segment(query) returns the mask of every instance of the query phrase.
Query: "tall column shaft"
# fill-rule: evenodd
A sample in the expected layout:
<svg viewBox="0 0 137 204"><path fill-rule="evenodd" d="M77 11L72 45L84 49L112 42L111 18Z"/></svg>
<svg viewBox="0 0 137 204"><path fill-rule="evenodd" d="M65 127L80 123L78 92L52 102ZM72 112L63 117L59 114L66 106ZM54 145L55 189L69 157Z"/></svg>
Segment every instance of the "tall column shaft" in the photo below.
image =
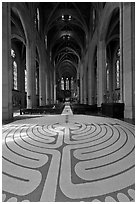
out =
<svg viewBox="0 0 137 204"><path fill-rule="evenodd" d="M11 41L10 37L11 35L11 31L10 12L10 3L4 2L2 4L2 118L3 120L7 119L12 118L12 72L11 57L11 53L10 55L11 49Z"/></svg>
<svg viewBox="0 0 137 204"><path fill-rule="evenodd" d="M27 108L32 108L36 107L36 79L35 73L36 71L35 54L35 45L32 41L32 43L28 43L26 47L26 61L27 77Z"/></svg>
<svg viewBox="0 0 137 204"><path fill-rule="evenodd" d="M80 64L78 64L77 76L76 83L77 87L76 85L77 95L77 102L80 103Z"/></svg>
<svg viewBox="0 0 137 204"><path fill-rule="evenodd" d="M42 106L46 105L46 93L44 84L45 84L46 71L45 70L45 65L44 61L42 61L40 62L39 71L39 102L40 106Z"/></svg>
<svg viewBox="0 0 137 204"><path fill-rule="evenodd" d="M49 70L47 70L46 75L46 85L45 83L46 87L46 103L47 105L50 104L50 89L51 91L50 86L50 74Z"/></svg>
<svg viewBox="0 0 137 204"><path fill-rule="evenodd" d="M54 104L56 104L56 72L54 67Z"/></svg>
<svg viewBox="0 0 137 204"><path fill-rule="evenodd" d="M125 2L127 3L123 3L123 74L124 88L123 86L124 92L124 97L125 109L125 113L124 117L127 118L133 118L134 116L134 110L135 106L134 101L135 81L134 77L135 77L134 73L135 73L135 34L134 28L135 24L135 20L134 13L135 15L134 7L131 7L135 4L133 3Z"/></svg>
<svg viewBox="0 0 137 204"><path fill-rule="evenodd" d="M92 79L91 70L91 65L89 62L88 69L88 105L91 105L92 103L92 89L91 91L92 85L92 81L91 77Z"/></svg>
<svg viewBox="0 0 137 204"><path fill-rule="evenodd" d="M120 6L120 101L123 102L123 4L121 1Z"/></svg>
<svg viewBox="0 0 137 204"><path fill-rule="evenodd" d="M83 64L81 64L80 67L80 102L82 105L83 101Z"/></svg>
<svg viewBox="0 0 137 204"><path fill-rule="evenodd" d="M88 105L90 105L94 104L95 90L95 78L94 69L93 58L90 57L90 53L89 51L89 55L88 68Z"/></svg>
<svg viewBox="0 0 137 204"><path fill-rule="evenodd" d="M53 79L52 72L50 72L50 102L52 105L53 101Z"/></svg>
<svg viewBox="0 0 137 204"><path fill-rule="evenodd" d="M46 95L45 93L46 97L46 105L48 105L48 86L47 77L48 79L47 75L47 71L46 70L45 81L45 91Z"/></svg>
<svg viewBox="0 0 137 204"><path fill-rule="evenodd" d="M100 41L98 42L97 53L97 103L98 107L101 107L101 105L104 101L104 97L106 93L105 94L106 90L106 69L105 71L106 63L105 65L106 61L106 54L105 43L104 41Z"/></svg>
<svg viewBox="0 0 137 204"><path fill-rule="evenodd" d="M83 82L83 100L84 104L87 104L87 67L84 67L84 71Z"/></svg>

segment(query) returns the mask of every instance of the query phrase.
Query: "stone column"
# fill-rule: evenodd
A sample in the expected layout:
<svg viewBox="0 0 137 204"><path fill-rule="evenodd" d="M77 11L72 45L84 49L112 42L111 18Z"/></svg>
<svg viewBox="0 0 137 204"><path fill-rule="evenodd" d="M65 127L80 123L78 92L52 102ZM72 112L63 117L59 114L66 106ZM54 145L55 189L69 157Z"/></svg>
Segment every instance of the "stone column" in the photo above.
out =
<svg viewBox="0 0 137 204"><path fill-rule="evenodd" d="M125 2L124 4L123 2L123 84L125 109L124 117L127 118L134 118L134 96L135 78L134 80L135 74L135 32L134 28L135 24L135 12L134 3Z"/></svg>
<svg viewBox="0 0 137 204"><path fill-rule="evenodd" d="M92 93L91 89L92 87L91 82L92 84L92 80L91 77L92 79L91 70L91 65L92 64L88 63L88 105L91 105L92 103Z"/></svg>
<svg viewBox="0 0 137 204"><path fill-rule="evenodd" d="M93 59L91 55L90 57L90 51L89 53L88 68L88 105L92 105L94 102L94 91L95 93L94 89L95 85L94 86L95 81L94 66Z"/></svg>
<svg viewBox="0 0 137 204"><path fill-rule="evenodd" d="M46 103L47 105L50 104L50 75L49 70L47 70L46 75Z"/></svg>
<svg viewBox="0 0 137 204"><path fill-rule="evenodd" d="M87 78L87 67L84 67L84 68L83 72L84 70L83 77L83 100L84 104L87 104L87 81L88 83Z"/></svg>
<svg viewBox="0 0 137 204"><path fill-rule="evenodd" d="M120 2L120 102L123 102L123 4L124 3Z"/></svg>
<svg viewBox="0 0 137 204"><path fill-rule="evenodd" d="M101 107L101 105L104 101L104 96L106 93L106 48L105 43L104 41L100 41L98 42L97 51L97 106L100 107Z"/></svg>
<svg viewBox="0 0 137 204"><path fill-rule="evenodd" d="M54 104L54 70L53 68L52 75L52 104Z"/></svg>
<svg viewBox="0 0 137 204"><path fill-rule="evenodd" d="M55 66L54 69L54 104L56 104L56 75Z"/></svg>
<svg viewBox="0 0 137 204"><path fill-rule="evenodd" d="M83 101L83 64L81 64L80 67L80 102L82 105Z"/></svg>
<svg viewBox="0 0 137 204"><path fill-rule="evenodd" d="M3 120L12 118L12 73L11 54L11 38L10 40L11 31L10 12L10 3L6 2L2 2L2 118Z"/></svg>
<svg viewBox="0 0 137 204"><path fill-rule="evenodd" d="M47 77L48 79L47 75L47 71L46 69L45 80L45 89L46 101L46 105L48 105L48 84Z"/></svg>
<svg viewBox="0 0 137 204"><path fill-rule="evenodd" d="M39 66L39 105L41 106L45 106L46 102L46 96L45 85L44 87L45 83L46 73L45 69L46 69L44 61L41 60Z"/></svg>
<svg viewBox="0 0 137 204"><path fill-rule="evenodd" d="M32 108L36 107L36 81L35 74L36 70L35 53L35 44L33 41L29 43L27 43L26 48L26 61L27 77L27 108Z"/></svg>
<svg viewBox="0 0 137 204"><path fill-rule="evenodd" d="M53 104L53 95L54 97L53 92L53 80L52 71L50 71L50 103Z"/></svg>
<svg viewBox="0 0 137 204"><path fill-rule="evenodd" d="M76 82L77 88L76 86L77 94L77 102L80 103L80 62L78 65L77 74Z"/></svg>

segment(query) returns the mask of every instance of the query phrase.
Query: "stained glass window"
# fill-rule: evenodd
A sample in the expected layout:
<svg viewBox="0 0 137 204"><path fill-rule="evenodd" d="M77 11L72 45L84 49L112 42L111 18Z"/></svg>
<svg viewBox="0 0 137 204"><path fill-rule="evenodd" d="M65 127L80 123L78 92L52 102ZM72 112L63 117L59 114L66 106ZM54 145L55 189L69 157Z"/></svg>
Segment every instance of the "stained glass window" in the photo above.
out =
<svg viewBox="0 0 137 204"><path fill-rule="evenodd" d="M27 70L25 70L25 92L27 92Z"/></svg>
<svg viewBox="0 0 137 204"><path fill-rule="evenodd" d="M61 90L64 90L64 80L62 76L61 81Z"/></svg>
<svg viewBox="0 0 137 204"><path fill-rule="evenodd" d="M69 80L70 79L66 78L66 90L69 90Z"/></svg>
<svg viewBox="0 0 137 204"><path fill-rule="evenodd" d="M116 62L116 88L120 88L120 61L118 59Z"/></svg>
<svg viewBox="0 0 137 204"><path fill-rule="evenodd" d="M95 26L96 20L96 11L93 7L93 31L94 31L96 24Z"/></svg>
<svg viewBox="0 0 137 204"><path fill-rule="evenodd" d="M11 49L11 57L14 58L15 58L15 53L13 49Z"/></svg>
<svg viewBox="0 0 137 204"><path fill-rule="evenodd" d="M36 29L39 30L39 29L40 21L39 23L40 18L39 13L39 9L37 7L36 11L35 18L34 20Z"/></svg>
<svg viewBox="0 0 137 204"><path fill-rule="evenodd" d="M116 87L117 89L120 88L120 49L118 49L116 55L116 61L115 66L115 70L116 78L115 76L116 80Z"/></svg>
<svg viewBox="0 0 137 204"><path fill-rule="evenodd" d="M13 82L13 89L16 90L18 89L17 78L17 69L16 56L15 52L12 48L11 50L12 64L12 68Z"/></svg>
<svg viewBox="0 0 137 204"><path fill-rule="evenodd" d="M17 65L16 61L13 61L13 87L16 91L17 89Z"/></svg>
<svg viewBox="0 0 137 204"><path fill-rule="evenodd" d="M107 67L107 91L109 91L109 69Z"/></svg>
<svg viewBox="0 0 137 204"><path fill-rule="evenodd" d="M74 90L74 81L72 76L71 79L71 90Z"/></svg>

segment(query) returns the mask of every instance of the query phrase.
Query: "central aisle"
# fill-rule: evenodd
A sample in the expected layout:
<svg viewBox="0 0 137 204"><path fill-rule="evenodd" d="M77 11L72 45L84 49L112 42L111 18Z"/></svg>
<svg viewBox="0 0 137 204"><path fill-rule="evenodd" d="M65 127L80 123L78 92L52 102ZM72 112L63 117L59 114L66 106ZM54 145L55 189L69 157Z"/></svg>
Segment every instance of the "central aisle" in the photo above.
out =
<svg viewBox="0 0 137 204"><path fill-rule="evenodd" d="M55 202L76 202L85 201L92 202L99 201L103 202L120 201L134 201L135 192L134 157L134 126L116 119L101 117L97 117L81 115L73 115L69 105L67 103L61 115L57 115L41 116L29 119L19 120L3 126L3 161L2 166L3 170L2 183L2 199L6 202Z"/></svg>
<svg viewBox="0 0 137 204"><path fill-rule="evenodd" d="M70 107L70 105L68 101L67 103L66 101L65 106L63 110L61 115L73 115L73 113Z"/></svg>

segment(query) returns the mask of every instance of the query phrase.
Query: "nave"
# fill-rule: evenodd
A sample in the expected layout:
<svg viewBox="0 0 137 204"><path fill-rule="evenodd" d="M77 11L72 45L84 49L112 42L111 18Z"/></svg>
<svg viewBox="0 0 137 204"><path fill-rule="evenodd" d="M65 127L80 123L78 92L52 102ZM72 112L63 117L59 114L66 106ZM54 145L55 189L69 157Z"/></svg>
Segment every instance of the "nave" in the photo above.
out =
<svg viewBox="0 0 137 204"><path fill-rule="evenodd" d="M66 105L61 115L33 115L25 119L21 115L19 120L14 121L4 125L3 126L2 156L3 154L2 165L3 174L2 177L2 198L3 202L81 202L126 202L135 201L135 175L134 144L135 142L134 125L115 119L104 117L81 115L74 115L68 103Z"/></svg>

